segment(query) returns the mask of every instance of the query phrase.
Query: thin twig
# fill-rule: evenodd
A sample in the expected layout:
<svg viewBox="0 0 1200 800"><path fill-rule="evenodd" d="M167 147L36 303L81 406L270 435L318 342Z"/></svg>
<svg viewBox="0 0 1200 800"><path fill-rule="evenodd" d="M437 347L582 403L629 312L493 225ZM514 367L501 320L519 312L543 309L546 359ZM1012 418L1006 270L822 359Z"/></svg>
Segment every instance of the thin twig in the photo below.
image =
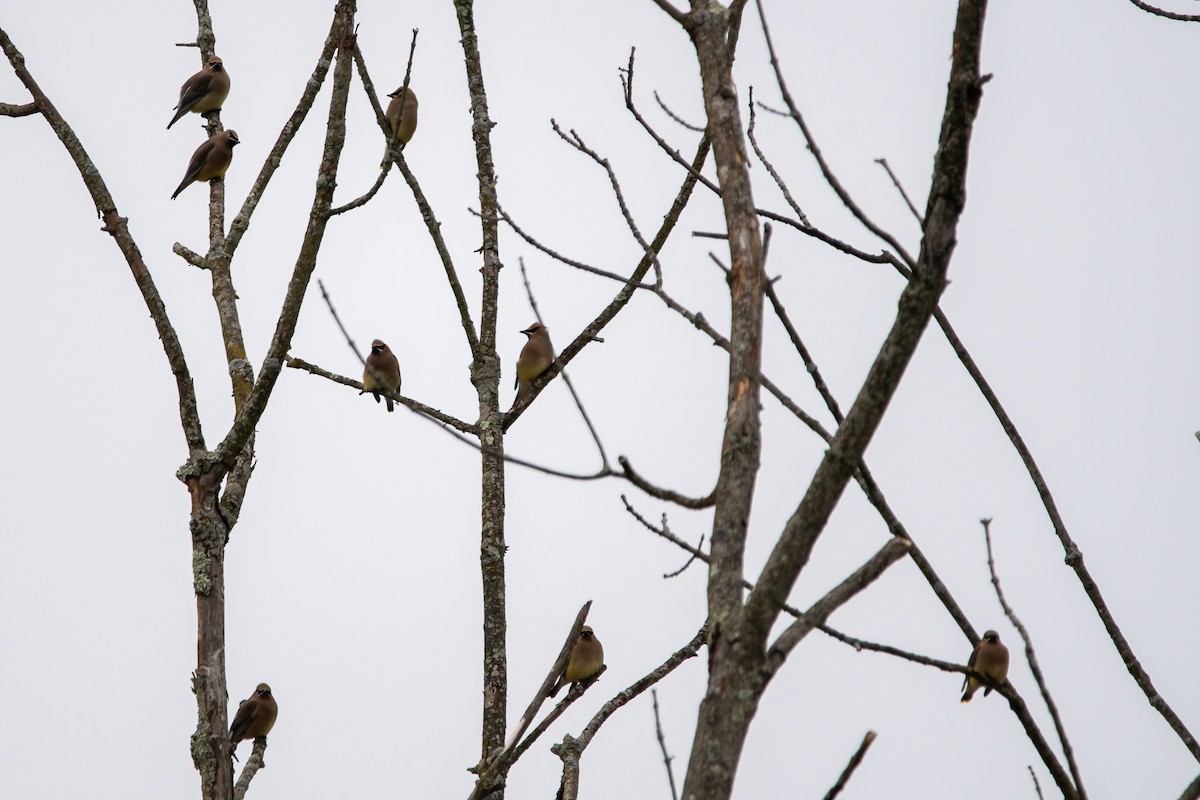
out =
<svg viewBox="0 0 1200 800"><path fill-rule="evenodd" d="M846 207L859 222L871 232L888 244L908 265L913 266L916 262L895 237L875 224L857 204L845 189L830 168L790 93L774 46L761 0L756 0L761 25L778 86L791 118L795 121L803 136L826 181Z"/></svg>
<svg viewBox="0 0 1200 800"><path fill-rule="evenodd" d="M1037 796L1040 800L1044 800L1040 784L1034 771L1031 765L1026 765L1033 782Z"/></svg>
<svg viewBox="0 0 1200 800"><path fill-rule="evenodd" d="M565 370L563 370L561 375L596 446L601 460L602 469L611 471L607 455L600 437L585 408L579 395ZM518 259L522 279L530 306L538 323L546 327L531 286L523 257Z"/></svg>
<svg viewBox="0 0 1200 800"><path fill-rule="evenodd" d="M924 227L924 218L914 205L897 177L893 172L885 158L879 158L874 161L881 165L888 175L913 215L921 226Z"/></svg>
<svg viewBox="0 0 1200 800"><path fill-rule="evenodd" d="M1087 800L1087 795L1083 786L1072 748L1056 705L1049 691L1035 653L1029 633L1008 603L1001 588L993 556L992 542L990 532L991 518L980 520L985 538L988 568L997 598L1006 616L1021 635L1025 645L1025 654L1031 670L1051 716L1080 800Z"/></svg>
<svg viewBox="0 0 1200 800"><path fill-rule="evenodd" d="M841 792L856 769L862 761L868 749L878 735L873 731L867 731L859 747L852 757L834 785L825 796L824 800L834 800Z"/></svg>
<svg viewBox="0 0 1200 800"><path fill-rule="evenodd" d="M694 170L686 177L656 234L625 284L605 308L576 337L560 354L548 370L532 382L530 390L504 415L503 430L508 431L545 386L588 344L597 338L602 330L631 299L636 287L657 260L657 255L666 244L691 196L696 182L694 175L702 166L707 156L708 148L706 140L698 149L694 162Z"/></svg>
<svg viewBox="0 0 1200 800"><path fill-rule="evenodd" d="M674 121L681 126L694 132L703 134L706 128L687 122L669 108L660 96L656 89L653 93L656 101L662 110Z"/></svg>
<svg viewBox="0 0 1200 800"><path fill-rule="evenodd" d="M501 220L505 222L517 235L529 244L554 260L580 270L625 284L630 283L627 278L610 271L604 270L579 261L573 260L546 246L523 230L508 213L504 210L502 206L498 206L498 212ZM651 284L634 282L635 288L651 290L655 287ZM478 212L472 209L471 213L478 216Z"/></svg>
<svg viewBox="0 0 1200 800"><path fill-rule="evenodd" d="M679 568L673 572L665 573L663 576L664 579L672 579L679 576L691 566L698 558L697 554L703 546L705 535L702 533L696 549L697 552L693 552L685 563Z"/></svg>
<svg viewBox="0 0 1200 800"><path fill-rule="evenodd" d="M651 483L635 471L627 457L622 455L618 457L618 462L622 468L624 477L635 486L653 497L670 502L683 507L695 510L711 507L715 501L715 489L704 497L696 498L685 496L672 490L662 488Z"/></svg>
<svg viewBox="0 0 1200 800"><path fill-rule="evenodd" d="M709 179L701 174L700 168L687 161L678 150L673 148L659 135L638 110L633 100L634 65L636 48L631 48L630 56L626 68L621 74L621 80L624 90L626 107L643 128L668 156L686 170L697 180L719 195L721 190ZM700 147L707 148L709 143L707 132L701 139Z"/></svg>
<svg viewBox="0 0 1200 800"><path fill-rule="evenodd" d="M326 78L340 39L338 27L339 18L336 13L313 72L305 83L301 97L291 115L281 128L280 133L266 158L240 210L231 222L224 249L227 256L232 258L249 226L254 212L268 184L280 164L292 140L299 131L310 110Z"/></svg>
<svg viewBox="0 0 1200 800"><path fill-rule="evenodd" d="M466 422L420 402L380 387L376 390L383 396L387 397L434 422L448 426L465 434L478 435L477 425ZM286 360L286 367L301 370L351 388L363 391L362 383L354 379L327 371L302 359L289 356ZM472 443L467 438L466 443Z"/></svg>
<svg viewBox="0 0 1200 800"><path fill-rule="evenodd" d="M322 297L331 316L337 325L342 334L345 341L356 357L361 365L365 366L366 362L354 340L341 320L333 304L330 296L322 280L318 279L317 283Z"/></svg>
<svg viewBox="0 0 1200 800"><path fill-rule="evenodd" d="M1130 0L1131 3L1142 10L1155 15L1169 19L1188 22L1200 22L1200 15L1188 15L1171 12L1161 9L1139 0Z"/></svg>
<svg viewBox="0 0 1200 800"><path fill-rule="evenodd" d="M764 166L783 194L786 201L793 210L800 221L806 227L810 226L809 220L792 195L788 187L773 165L766 157L759 145L755 134L756 124L755 104L753 97L753 88L750 87L748 104L749 110L749 124L747 130L747 135L754 151L759 160Z"/></svg>
<svg viewBox="0 0 1200 800"><path fill-rule="evenodd" d="M625 201L623 192L619 181L608 159L602 157L595 151L588 147L574 129L570 130L570 136L563 133L553 118L551 122L553 130L566 142L589 157L606 171L611 186L623 218L632 235L644 252L650 252L650 247L641 233ZM662 279L661 265L656 256L654 263L654 269L656 276L656 284L661 285Z"/></svg>
<svg viewBox="0 0 1200 800"><path fill-rule="evenodd" d="M700 648L706 644L708 633L707 626L701 626L692 640L675 652L658 667L620 692L602 706L585 727L577 740L581 752L588 746L603 724L619 709L668 675L684 662L697 655Z"/></svg>
<svg viewBox="0 0 1200 800"><path fill-rule="evenodd" d="M651 690L656 736L663 755L664 766L667 774L672 800L679 800L671 763L674 757L669 755L661 723L656 689Z"/></svg>
<svg viewBox="0 0 1200 800"><path fill-rule="evenodd" d="M1106 604L1098 585L1085 565L1082 551L1071 536L1059 511L1044 476L1019 431L943 312L938 308L934 313L934 317L950 345L986 400L1024 465L1048 515L1055 533L1064 549L1066 564L1072 568L1129 672L1152 706L1164 719L1196 759L1200 761L1200 744L1167 701L1159 694Z"/></svg>
<svg viewBox="0 0 1200 800"><path fill-rule="evenodd" d="M193 383L181 343L168 315L162 298L138 246L128 228L128 219L120 215L116 203L99 171L76 134L41 88L28 70L25 58L4 30L0 28L0 47L8 59L16 76L28 90L43 118L61 142L75 165L100 217L105 222L101 230L110 235L123 255L154 324L176 383L181 424L190 457L199 459L207 449L201 425Z"/></svg>

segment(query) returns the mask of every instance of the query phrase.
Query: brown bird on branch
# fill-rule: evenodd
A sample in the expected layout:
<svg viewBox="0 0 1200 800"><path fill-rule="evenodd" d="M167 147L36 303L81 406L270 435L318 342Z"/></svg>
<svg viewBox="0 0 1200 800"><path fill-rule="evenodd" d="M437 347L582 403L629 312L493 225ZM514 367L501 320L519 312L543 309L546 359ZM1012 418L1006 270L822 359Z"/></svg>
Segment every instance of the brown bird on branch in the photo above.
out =
<svg viewBox="0 0 1200 800"><path fill-rule="evenodd" d="M178 105L175 108L177 112L168 124L167 130L187 113L203 113L221 108L230 91L230 76L224 68L222 59L214 55L208 61L204 67L185 81L180 90Z"/></svg>
<svg viewBox="0 0 1200 800"><path fill-rule="evenodd" d="M240 141L235 131L226 130L216 134L198 147L191 158L186 175L171 197L172 201L188 186L194 182L207 182L223 178L231 162L233 149Z"/></svg>
<svg viewBox="0 0 1200 800"><path fill-rule="evenodd" d="M260 683L250 697L240 703L229 731L231 753L236 759L236 749L239 742L244 740L267 736L276 721L278 711L278 707L270 688L266 683Z"/></svg>
<svg viewBox="0 0 1200 800"><path fill-rule="evenodd" d="M1000 683L1005 681L1009 665L1009 653L1007 647L1001 643L997 631L987 630L973 651L968 662L968 667ZM964 681L964 690L960 703L970 702L975 692L984 684L973 676L967 675ZM993 690L988 686L983 688L985 697Z"/></svg>
<svg viewBox="0 0 1200 800"><path fill-rule="evenodd" d="M397 358L387 345L379 339L372 341L371 351L367 358L363 378L363 390L359 393L372 392L376 402L380 402L380 390L398 394L401 386L401 376ZM390 413L394 411L394 403L390 397L385 397L387 410Z"/></svg>
<svg viewBox="0 0 1200 800"><path fill-rule="evenodd" d="M551 696L556 696L565 684L583 682L595 675L604 665L604 657L603 648L590 626L583 625L577 640L572 649L566 668L551 692Z"/></svg>
<svg viewBox="0 0 1200 800"><path fill-rule="evenodd" d="M537 322L522 331L528 338L517 361L514 387L518 390L514 402L514 406L530 391L532 382L546 371L554 361L553 349L548 334L548 328Z"/></svg>
<svg viewBox="0 0 1200 800"><path fill-rule="evenodd" d="M391 99L385 114L387 120L390 126L390 132L394 132L395 138L402 148L410 141L416 130L418 121L418 103L417 98L410 86L406 91L402 84L398 89L388 95ZM388 151L385 147L384 165L387 161Z"/></svg>

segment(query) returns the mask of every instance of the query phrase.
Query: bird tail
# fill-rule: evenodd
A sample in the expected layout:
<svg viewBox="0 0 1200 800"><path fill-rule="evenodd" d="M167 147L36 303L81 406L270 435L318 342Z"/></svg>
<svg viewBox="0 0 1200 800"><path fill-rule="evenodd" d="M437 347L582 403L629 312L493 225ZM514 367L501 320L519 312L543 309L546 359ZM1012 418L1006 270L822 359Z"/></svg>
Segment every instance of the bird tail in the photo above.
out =
<svg viewBox="0 0 1200 800"><path fill-rule="evenodd" d="M971 701L973 696L974 689L969 689L965 691L960 700L960 703L967 703Z"/></svg>
<svg viewBox="0 0 1200 800"><path fill-rule="evenodd" d="M394 410L394 401L390 398L386 398L386 405L388 413L392 413Z"/></svg>

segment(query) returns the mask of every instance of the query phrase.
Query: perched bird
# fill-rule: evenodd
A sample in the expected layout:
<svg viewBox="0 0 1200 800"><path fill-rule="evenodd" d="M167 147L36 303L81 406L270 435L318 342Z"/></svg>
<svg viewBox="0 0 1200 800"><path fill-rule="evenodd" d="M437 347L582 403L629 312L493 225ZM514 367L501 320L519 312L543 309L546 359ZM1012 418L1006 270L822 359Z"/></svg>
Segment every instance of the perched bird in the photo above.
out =
<svg viewBox="0 0 1200 800"><path fill-rule="evenodd" d="M563 686L569 683L577 683L585 681L595 675L604 665L603 647L595 635L591 627L586 625L581 628L579 636L572 650L565 670L552 691L551 696L557 695Z"/></svg>
<svg viewBox="0 0 1200 800"><path fill-rule="evenodd" d="M235 131L226 130L216 134L198 147L190 160L186 175L171 197L172 201L189 185L194 182L208 182L224 176L231 162L233 149L240 141Z"/></svg>
<svg viewBox="0 0 1200 800"><path fill-rule="evenodd" d="M1009 653L1007 647L1001 643L997 631L987 630L973 651L968 662L968 667L993 679L999 684L1005 681L1009 665ZM976 678L968 675L963 684L965 690L960 702L970 702L974 694L984 684ZM985 697L992 691L992 687L984 687Z"/></svg>
<svg viewBox="0 0 1200 800"><path fill-rule="evenodd" d="M385 116L389 123L391 130L395 132L396 141L403 147L410 141L415 132L418 121L418 99L410 86L407 90L402 86L388 96L392 99L388 106ZM387 161L387 149L385 148L384 160Z"/></svg>
<svg viewBox="0 0 1200 800"><path fill-rule="evenodd" d="M401 375L397 358L387 345L379 339L372 341L371 351L366 360L366 365L363 376L363 390L359 393L372 392L376 402L380 402L380 389L398 394L401 386ZM388 413L394 412L394 403L390 397L384 397Z"/></svg>
<svg viewBox="0 0 1200 800"><path fill-rule="evenodd" d="M168 125L167 130L187 113L203 113L221 108L230 91L230 78L224 67L222 59L214 55L208 61L204 67L185 81L181 88L176 113Z"/></svg>
<svg viewBox="0 0 1200 800"><path fill-rule="evenodd" d="M278 710L278 706L267 683L260 683L249 698L241 702L232 722L229 733L231 752L235 754L238 743L244 740L267 736L276 721Z"/></svg>
<svg viewBox="0 0 1200 800"><path fill-rule="evenodd" d="M522 331L528 338L517 361L515 387L517 391L514 406L530 390L532 382L550 367L554 359L553 349L548 334L548 328L535 321L528 329Z"/></svg>

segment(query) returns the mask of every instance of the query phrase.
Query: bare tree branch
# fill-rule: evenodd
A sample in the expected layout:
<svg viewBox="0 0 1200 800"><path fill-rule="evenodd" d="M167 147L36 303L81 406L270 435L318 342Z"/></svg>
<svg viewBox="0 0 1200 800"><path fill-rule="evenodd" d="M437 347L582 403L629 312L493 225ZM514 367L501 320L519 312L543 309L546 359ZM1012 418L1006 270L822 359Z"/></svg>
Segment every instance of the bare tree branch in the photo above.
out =
<svg viewBox="0 0 1200 800"><path fill-rule="evenodd" d="M1099 587L1085 565L1082 552L1069 533L1043 475L1026 443L997 396L968 352L944 313L939 309L933 315L955 353L983 395L1023 463L1045 508L1054 530L1065 552L1065 563L1073 569L1130 674L1141 689L1152 707L1158 711L1196 759L1200 762L1200 744L1173 709L1154 687L1149 675L1140 663L1104 600Z"/></svg>
<svg viewBox="0 0 1200 800"><path fill-rule="evenodd" d="M128 226L128 218L120 215L101 173L70 126L42 90L26 67L24 57L1 27L0 44L17 77L30 93L39 112L61 142L74 163L104 225L101 229L112 237L126 261L153 321L175 380L179 403L179 414L189 454L194 457L206 450L192 379L179 339L171 323L161 296Z"/></svg>
<svg viewBox="0 0 1200 800"><path fill-rule="evenodd" d="M878 735L873 731L867 731L859 747L852 757L834 785L825 796L825 800L834 800L845 787L853 773L862 761L867 750Z"/></svg>
<svg viewBox="0 0 1200 800"><path fill-rule="evenodd" d="M597 448L601 461L601 469L605 471L611 470L606 452L601 439L585 408L579 395L565 370L561 373L564 381L583 420ZM518 261L528 301L538 323L546 327L530 283L525 263L523 258L519 258Z"/></svg>
<svg viewBox="0 0 1200 800"><path fill-rule="evenodd" d="M663 755L664 766L667 774L672 800L679 800L671 763L674 757L669 755L661 723L656 689L651 690L656 737Z"/></svg>
<svg viewBox="0 0 1200 800"><path fill-rule="evenodd" d="M791 117L800 129L811 152L827 182L854 217L870 231L889 245L909 266L916 263L895 237L875 224L854 201L831 170L802 116L789 91L770 34L761 0L756 0L761 23L770 56L770 61L776 77L776 81ZM972 85L979 84L977 57L972 77ZM975 109L970 112L972 120L979 103L977 98L974 103ZM943 130L943 140L946 133L945 120ZM969 124L966 138L969 142ZM939 147L939 156L943 151ZM978 92L978 86L973 90Z"/></svg>
<svg viewBox="0 0 1200 800"><path fill-rule="evenodd" d="M294 111L282 127L276 141L266 158L240 210L231 223L224 249L226 256L231 260L248 228L254 212L291 142L309 113L326 77L341 37L337 25L337 13L313 71L305 84L304 89Z"/></svg>
<svg viewBox="0 0 1200 800"><path fill-rule="evenodd" d="M12 117L15 118L29 116L38 113L38 108L36 103L17 104L4 103L0 103L0 116Z"/></svg>
<svg viewBox="0 0 1200 800"><path fill-rule="evenodd" d="M1040 800L1044 800L1040 784L1034 771L1031 765L1026 765L1032 779L1037 796Z"/></svg>
<svg viewBox="0 0 1200 800"><path fill-rule="evenodd" d="M580 609L569 630L565 640L543 683L535 693L534 697L501 750L491 758L481 762L474 770L479 776L469 800L476 800L491 793L498 784L502 784L510 767L537 737L546 729L541 725L518 750L514 748L531 724L539 709L551 695L551 690L566 669L573 648L579 636L579 632L586 621L592 603L590 599ZM563 710L576 698L570 692L560 705ZM561 709L555 709L560 715ZM552 714L553 719L559 714Z"/></svg>
<svg viewBox="0 0 1200 800"><path fill-rule="evenodd" d="M345 111L351 79L352 59L354 0L340 0L334 15L339 20L337 38L339 53L334 76L334 84L327 124L327 133L309 220L272 339L253 389L237 415L229 432L212 454L212 460L229 465L245 445L261 418L286 359L312 273L315 268L328 220L327 212L330 207L341 153L345 138Z"/></svg>
<svg viewBox="0 0 1200 800"><path fill-rule="evenodd" d="M924 225L924 218L913 204L904 188L888 164L886 158L879 158L874 161L882 166L888 175L914 217L923 228Z"/></svg>
<svg viewBox="0 0 1200 800"><path fill-rule="evenodd" d="M377 390L380 394L406 406L413 411L467 434L478 435L478 430L476 426L398 393L393 393L381 388ZM362 392L364 387L359 381L327 371L315 365L301 359L289 356L286 360L286 366L301 370Z"/></svg>
<svg viewBox="0 0 1200 800"><path fill-rule="evenodd" d="M1161 9L1139 0L1130 0L1131 3L1142 10L1155 15L1169 19L1188 22L1200 22L1200 15L1187 15L1168 11Z"/></svg>
<svg viewBox="0 0 1200 800"><path fill-rule="evenodd" d="M1200 796L1200 776L1197 777L1189 786L1185 788L1183 792L1180 796L1179 800L1197 800Z"/></svg>
<svg viewBox="0 0 1200 800"><path fill-rule="evenodd" d="M602 706L585 727L576 741L581 752L586 749L601 727L615 712L649 688L659 682L684 662L697 655L699 650L705 643L707 636L707 626L701 626L692 640L675 652L659 666L620 692Z"/></svg>
<svg viewBox="0 0 1200 800"><path fill-rule="evenodd" d="M957 224L965 205L965 184L970 137L982 95L983 76L978 72L986 0L961 0L954 38L953 58L944 119L928 204L926 229L914 278L901 295L897 317L844 423L840 426L805 495L785 527L762 572L757 587L747 600L746 612L753 636L764 638L816 542L881 419L916 348L946 284L946 275L956 240Z"/></svg>
<svg viewBox="0 0 1200 800"><path fill-rule="evenodd" d="M1028 631L1008 603L1001 588L994 561L990 531L991 518L981 520L985 538L988 568L997 598L1006 616L1021 635L1025 645L1025 652L1030 668L1051 716L1080 800L1088 800L1075 759L1073 749L1068 738L1056 704L1050 693L1039 664Z"/></svg>
<svg viewBox="0 0 1200 800"><path fill-rule="evenodd" d="M252 752L240 774L233 790L233 800L243 800L250 783L259 770L266 765L264 760L267 744L267 736L254 738Z"/></svg>
<svg viewBox="0 0 1200 800"><path fill-rule="evenodd" d="M870 559L812 606L799 618L785 629L767 651L767 669L772 673L777 672L793 649L815 628L824 624L831 614L880 577L887 568L906 555L911 545L907 540L893 537Z"/></svg>

